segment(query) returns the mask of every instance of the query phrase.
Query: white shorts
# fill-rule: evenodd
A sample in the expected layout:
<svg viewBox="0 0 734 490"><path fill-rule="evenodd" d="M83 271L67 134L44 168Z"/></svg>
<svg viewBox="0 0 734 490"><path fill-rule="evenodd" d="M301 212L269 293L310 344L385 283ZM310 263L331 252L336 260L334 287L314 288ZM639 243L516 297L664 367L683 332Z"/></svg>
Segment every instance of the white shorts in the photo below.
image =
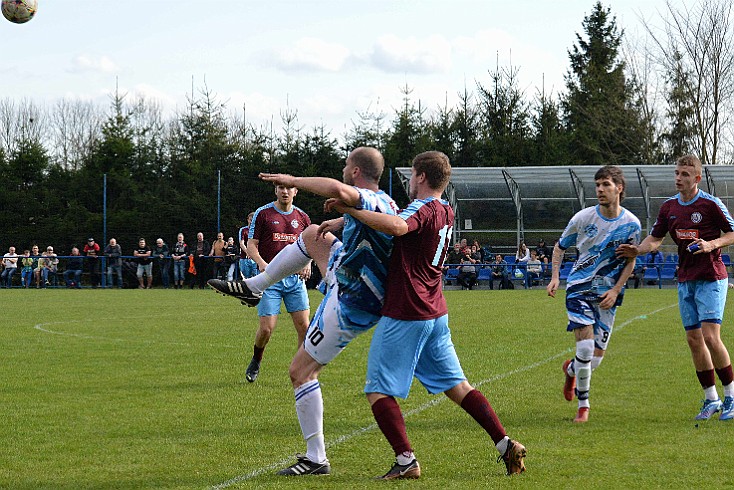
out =
<svg viewBox="0 0 734 490"><path fill-rule="evenodd" d="M326 365L336 357L352 340L375 325L380 319L379 313L370 313L342 304L339 300L339 286L334 276L332 262L332 267L324 280L325 296L314 315L307 332L303 347L309 355L321 365ZM341 242L335 241L335 245L341 246Z"/></svg>

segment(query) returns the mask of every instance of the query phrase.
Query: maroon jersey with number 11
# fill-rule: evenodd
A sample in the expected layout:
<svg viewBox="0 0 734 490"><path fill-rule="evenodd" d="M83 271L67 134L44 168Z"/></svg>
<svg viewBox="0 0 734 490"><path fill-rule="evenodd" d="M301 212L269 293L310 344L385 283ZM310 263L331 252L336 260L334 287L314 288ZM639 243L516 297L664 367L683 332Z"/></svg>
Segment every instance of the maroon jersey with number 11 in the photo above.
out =
<svg viewBox="0 0 734 490"><path fill-rule="evenodd" d="M398 215L408 224L408 233L394 238L386 289L386 299L381 313L385 316L400 320L427 320L441 317L448 312L442 289L442 268L447 252L454 220L454 212L448 202L433 198L415 200Z"/></svg>

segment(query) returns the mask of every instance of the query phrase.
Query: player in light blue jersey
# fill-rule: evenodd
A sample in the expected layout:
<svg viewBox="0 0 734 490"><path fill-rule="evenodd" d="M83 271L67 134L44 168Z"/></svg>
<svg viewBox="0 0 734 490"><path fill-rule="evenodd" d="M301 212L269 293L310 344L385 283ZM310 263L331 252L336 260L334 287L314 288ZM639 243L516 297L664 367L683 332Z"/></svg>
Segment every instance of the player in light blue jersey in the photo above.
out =
<svg viewBox="0 0 734 490"><path fill-rule="evenodd" d="M387 269L392 248L392 236L372 229L347 214L339 218L306 228L296 242L286 247L255 277L242 281L208 281L212 287L222 293L236 297L251 306L257 304L262 291L278 280L301 269L312 260L317 264L324 278L322 291L325 295L309 326L305 341L299 348L289 369L296 402L296 411L307 448L306 454L297 456L297 462L277 473L288 476L330 474L330 466L326 455L323 432L323 399L318 376L325 365L331 361L357 336L377 324L384 300ZM281 174L260 174L261 179L281 185L291 186L341 201L348 206L394 215L399 211L393 200L377 187L384 167L383 157L375 148L354 149L347 158L343 173L343 182L321 177L297 177ZM342 240L337 239L332 233L342 228Z"/></svg>
<svg viewBox="0 0 734 490"><path fill-rule="evenodd" d="M573 245L578 249L578 256L568 277L566 288L566 306L569 320L567 331L574 332L576 343L576 359L564 361L565 380L563 392L566 400L571 401L575 393L578 399L578 410L574 423L588 422L590 381L592 372L601 362L612 332L617 307L622 303L625 285L635 266L635 260L617 257L615 251L620 244L636 244L640 242L641 226L637 217L621 206L626 184L622 170L616 166L608 165L598 170L595 176L596 191L598 205L583 209L574 215L554 248L552 262L552 276L547 288L548 295L554 298L560 283L559 272L564 251Z"/></svg>

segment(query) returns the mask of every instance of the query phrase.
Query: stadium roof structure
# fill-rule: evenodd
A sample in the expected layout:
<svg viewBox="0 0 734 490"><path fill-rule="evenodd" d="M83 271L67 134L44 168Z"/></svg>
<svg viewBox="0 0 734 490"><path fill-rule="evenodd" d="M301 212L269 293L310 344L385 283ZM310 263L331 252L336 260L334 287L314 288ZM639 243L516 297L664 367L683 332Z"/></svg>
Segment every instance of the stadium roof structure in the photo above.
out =
<svg viewBox="0 0 734 490"><path fill-rule="evenodd" d="M483 236L495 244L514 245L527 238L528 244L535 244L539 237L545 237L547 244L552 245L562 232L571 217L579 210L597 204L594 176L599 166L532 166L528 167L453 167L450 183L445 196L455 209L454 239ZM623 165L623 170L627 181L626 196L622 204L639 218L644 230L649 230L654 222L661 204L669 197L676 194L673 165ZM734 201L734 166L704 166L702 179L699 188L720 198L730 210ZM407 192L411 169L407 167L395 168L398 177Z"/></svg>

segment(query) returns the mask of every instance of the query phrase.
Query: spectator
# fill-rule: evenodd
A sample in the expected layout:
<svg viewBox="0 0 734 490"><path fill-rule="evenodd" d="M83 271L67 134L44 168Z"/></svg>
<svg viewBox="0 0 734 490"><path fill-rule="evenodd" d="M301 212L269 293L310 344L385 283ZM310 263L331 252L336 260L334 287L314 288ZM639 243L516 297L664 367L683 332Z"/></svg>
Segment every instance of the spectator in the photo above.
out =
<svg viewBox="0 0 734 490"><path fill-rule="evenodd" d="M168 245L164 242L162 238L158 238L156 241L156 247L153 249L152 254L157 260L161 275L162 286L166 289L168 289L170 285L169 273L170 265L170 253Z"/></svg>
<svg viewBox="0 0 734 490"><path fill-rule="evenodd" d="M461 260L460 271L457 277L457 282L465 289L472 290L477 280L476 266L474 264L474 260L470 256L467 248L467 252Z"/></svg>
<svg viewBox="0 0 734 490"><path fill-rule="evenodd" d="M227 280L231 281L235 278L235 273L238 269L238 252L239 246L235 244L233 237L228 237L227 244L225 250L225 264L227 272ZM241 278L237 277L238 281Z"/></svg>
<svg viewBox="0 0 734 490"><path fill-rule="evenodd" d="M493 286L495 280L499 281L498 289L512 289L512 285L510 280L506 260L505 262L501 254L497 254L491 268L490 289L494 289Z"/></svg>
<svg viewBox="0 0 734 490"><path fill-rule="evenodd" d="M203 289L206 284L207 279L206 268L206 257L210 254L211 248L208 243L204 239L204 235L200 231L197 235L197 241L190 251L190 253L193 258L194 270L190 284L190 288L192 289L196 283L200 289Z"/></svg>
<svg viewBox="0 0 734 490"><path fill-rule="evenodd" d="M549 263L550 259L550 251L546 245L543 238L540 238L537 246L535 250L536 251L538 260L545 264Z"/></svg>
<svg viewBox="0 0 734 490"><path fill-rule="evenodd" d="M63 275L66 285L69 289L73 287L78 289L81 288L81 277L84 266L84 259L80 256L80 252L77 247L73 247L71 251L71 258L67 259L66 269Z"/></svg>
<svg viewBox="0 0 734 490"><path fill-rule="evenodd" d="M90 276L90 281L93 288L95 288L100 284L101 278L101 266L98 257L100 253L100 246L95 242L94 238L90 237L83 249L84 254L87 256L86 263Z"/></svg>
<svg viewBox="0 0 734 490"><path fill-rule="evenodd" d="M478 243L475 241L473 245L470 248L470 256L472 260L472 263L478 264L477 263L482 263L482 259L480 249Z"/></svg>
<svg viewBox="0 0 734 490"><path fill-rule="evenodd" d="M4 268L2 274L0 274L1 281L3 287L12 288L12 275L16 272L17 268L18 256L15 247L11 246L8 252L3 256L2 263Z"/></svg>
<svg viewBox="0 0 734 490"><path fill-rule="evenodd" d="M530 258L530 252L526 245L525 245L524 241L520 241L517 248L516 255L515 259L517 264L522 264L524 270L524 267L527 263Z"/></svg>
<svg viewBox="0 0 734 490"><path fill-rule="evenodd" d="M184 235L180 232L177 237L177 242L173 245L173 249L171 254L173 262L174 289L182 289L184 284L186 270L188 265L188 256L189 254L187 245L184 241Z"/></svg>
<svg viewBox="0 0 734 490"><path fill-rule="evenodd" d="M152 251L149 246L147 246L145 238L139 238L138 246L134 251L134 256L137 258L138 262L136 274L139 284L139 289L145 289L143 276L146 275L147 281L147 287L149 290L152 286Z"/></svg>
<svg viewBox="0 0 734 490"><path fill-rule="evenodd" d="M111 238L108 245L105 248L104 255L108 257L107 270L106 269L107 277L107 284L110 288L114 285L113 278L113 274L117 275L118 280L117 284L119 288L123 288L122 261L121 257L122 253L121 248L115 238Z"/></svg>
<svg viewBox="0 0 734 490"><path fill-rule="evenodd" d="M37 287L45 288L50 285L49 281L49 277L57 273L58 259L54 251L53 247L49 246L45 252L44 252L39 260L39 273L37 278Z"/></svg>
<svg viewBox="0 0 734 490"><path fill-rule="evenodd" d="M212 270L213 278L218 279L222 279L226 276L225 259L227 243L224 239L223 233L219 232L217 235L217 239L212 245L209 255L215 258L213 260Z"/></svg>
<svg viewBox="0 0 734 490"><path fill-rule="evenodd" d="M480 248L480 252L482 261L482 263L491 263L494 259L494 255L493 255L491 246L488 243Z"/></svg>
<svg viewBox="0 0 734 490"><path fill-rule="evenodd" d="M33 245L31 249L31 254L30 256L33 262L32 265L32 283L35 278L38 271L38 264L40 257L39 247L37 245ZM30 286L30 282L28 285Z"/></svg>
<svg viewBox="0 0 734 490"><path fill-rule="evenodd" d="M543 273L543 263L539 260L537 252L535 250L531 252L531 257L527 264L527 286L531 287L535 285L538 285Z"/></svg>
<svg viewBox="0 0 734 490"><path fill-rule="evenodd" d="M30 255L30 250L24 250L23 256L21 260L22 269L21 270L21 286L27 289L32 281L34 267L34 259Z"/></svg>
<svg viewBox="0 0 734 490"><path fill-rule="evenodd" d="M241 227L238 233L239 237L240 254L239 265L240 272L244 279L250 278L258 274L258 267L255 261L250 258L247 252L247 245L249 230L255 212L250 212L247 217L247 226Z"/></svg>

